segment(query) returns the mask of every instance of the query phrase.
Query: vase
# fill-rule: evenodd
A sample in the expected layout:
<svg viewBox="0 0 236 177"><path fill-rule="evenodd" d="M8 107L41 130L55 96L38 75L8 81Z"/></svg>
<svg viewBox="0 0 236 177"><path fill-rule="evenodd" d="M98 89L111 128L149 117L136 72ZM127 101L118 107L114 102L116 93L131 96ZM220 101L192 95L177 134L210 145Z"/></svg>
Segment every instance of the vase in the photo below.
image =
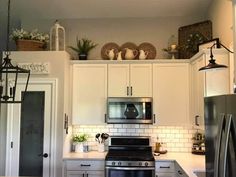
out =
<svg viewBox="0 0 236 177"><path fill-rule="evenodd" d="M98 152L105 152L105 147L104 143L99 143L98 145L97 143L97 148Z"/></svg>
<svg viewBox="0 0 236 177"><path fill-rule="evenodd" d="M45 43L40 41L32 40L17 40L16 42L16 46L18 51L41 51L45 49Z"/></svg>
<svg viewBox="0 0 236 177"><path fill-rule="evenodd" d="M75 146L75 152L84 152L84 147L83 143L77 143Z"/></svg>
<svg viewBox="0 0 236 177"><path fill-rule="evenodd" d="M79 54L79 60L87 60L87 54Z"/></svg>

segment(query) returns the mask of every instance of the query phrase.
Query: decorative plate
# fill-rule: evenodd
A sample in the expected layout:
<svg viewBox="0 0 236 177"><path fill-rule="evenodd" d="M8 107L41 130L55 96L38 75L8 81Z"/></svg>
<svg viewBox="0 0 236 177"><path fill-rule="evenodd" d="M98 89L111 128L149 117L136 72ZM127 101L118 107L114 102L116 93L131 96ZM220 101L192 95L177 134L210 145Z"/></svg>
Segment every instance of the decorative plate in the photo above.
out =
<svg viewBox="0 0 236 177"><path fill-rule="evenodd" d="M101 51L101 55L102 59L107 60L109 60L109 58L106 53L108 53L106 52L112 49L114 49L115 57L119 50L119 45L113 42L108 42L110 43L106 43L102 48ZM116 57L115 58L116 60Z"/></svg>
<svg viewBox="0 0 236 177"><path fill-rule="evenodd" d="M128 48L132 50L137 50L138 52L138 48L137 45L131 42L127 42L125 43L122 45L121 45L120 49L122 52L122 59L125 59L125 51L126 53L125 48ZM138 59L138 55L139 56L138 54L135 58L136 59Z"/></svg>
<svg viewBox="0 0 236 177"><path fill-rule="evenodd" d="M146 58L147 59L155 59L156 55L156 50L155 46L150 43L146 42L143 43L142 43L138 46L138 50L145 50L143 51L148 52L148 54Z"/></svg>

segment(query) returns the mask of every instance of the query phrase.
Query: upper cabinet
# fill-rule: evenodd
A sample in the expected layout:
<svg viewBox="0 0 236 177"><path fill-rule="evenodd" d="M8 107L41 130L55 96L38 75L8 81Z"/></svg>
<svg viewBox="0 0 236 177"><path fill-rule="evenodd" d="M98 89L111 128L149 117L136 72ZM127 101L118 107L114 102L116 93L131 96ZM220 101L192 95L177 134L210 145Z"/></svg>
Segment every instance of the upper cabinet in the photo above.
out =
<svg viewBox="0 0 236 177"><path fill-rule="evenodd" d="M152 97L152 64L108 64L108 96L111 97Z"/></svg>
<svg viewBox="0 0 236 177"><path fill-rule="evenodd" d="M100 124L105 123L106 106L107 92L107 64L76 64L72 66L73 74L73 88L72 95L73 93L72 100L72 110L73 124Z"/></svg>
<svg viewBox="0 0 236 177"><path fill-rule="evenodd" d="M204 50L195 55L192 59L191 65L191 111L191 117L195 126L203 128L204 124L204 97L220 95L225 94L229 94L231 91L231 87L233 88L232 82L229 78L233 78L230 74L233 68L230 64L229 52L224 49L213 49L214 58L216 59L216 62L228 66L228 69L217 70L213 70L205 72L203 71L199 72L198 70L209 63L210 55L209 50Z"/></svg>
<svg viewBox="0 0 236 177"><path fill-rule="evenodd" d="M166 63L164 64L153 64L153 108L157 125L180 126L189 125L189 95L190 91L189 86L189 63Z"/></svg>

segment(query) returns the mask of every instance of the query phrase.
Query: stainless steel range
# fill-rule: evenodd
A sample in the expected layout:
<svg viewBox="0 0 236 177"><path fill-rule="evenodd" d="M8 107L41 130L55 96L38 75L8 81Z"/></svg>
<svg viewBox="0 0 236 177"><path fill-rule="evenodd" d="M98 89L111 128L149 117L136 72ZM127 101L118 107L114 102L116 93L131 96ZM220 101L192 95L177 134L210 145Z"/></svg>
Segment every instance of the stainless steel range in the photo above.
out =
<svg viewBox="0 0 236 177"><path fill-rule="evenodd" d="M154 157L152 153L152 148L150 145L150 137L128 136L113 136L110 138L110 142L108 152L105 159L105 163L106 177L154 177L155 175L155 162Z"/></svg>

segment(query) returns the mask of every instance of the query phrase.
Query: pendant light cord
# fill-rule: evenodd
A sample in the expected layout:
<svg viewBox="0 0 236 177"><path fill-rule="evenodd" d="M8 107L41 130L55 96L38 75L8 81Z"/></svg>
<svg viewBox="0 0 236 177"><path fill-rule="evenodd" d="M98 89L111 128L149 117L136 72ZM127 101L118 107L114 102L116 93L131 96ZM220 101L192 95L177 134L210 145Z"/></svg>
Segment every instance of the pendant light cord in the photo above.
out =
<svg viewBox="0 0 236 177"><path fill-rule="evenodd" d="M9 40L10 36L9 38L10 28L10 0L8 0L8 9L7 24L7 34L6 45L6 49L5 54L8 56L10 54L9 49Z"/></svg>

